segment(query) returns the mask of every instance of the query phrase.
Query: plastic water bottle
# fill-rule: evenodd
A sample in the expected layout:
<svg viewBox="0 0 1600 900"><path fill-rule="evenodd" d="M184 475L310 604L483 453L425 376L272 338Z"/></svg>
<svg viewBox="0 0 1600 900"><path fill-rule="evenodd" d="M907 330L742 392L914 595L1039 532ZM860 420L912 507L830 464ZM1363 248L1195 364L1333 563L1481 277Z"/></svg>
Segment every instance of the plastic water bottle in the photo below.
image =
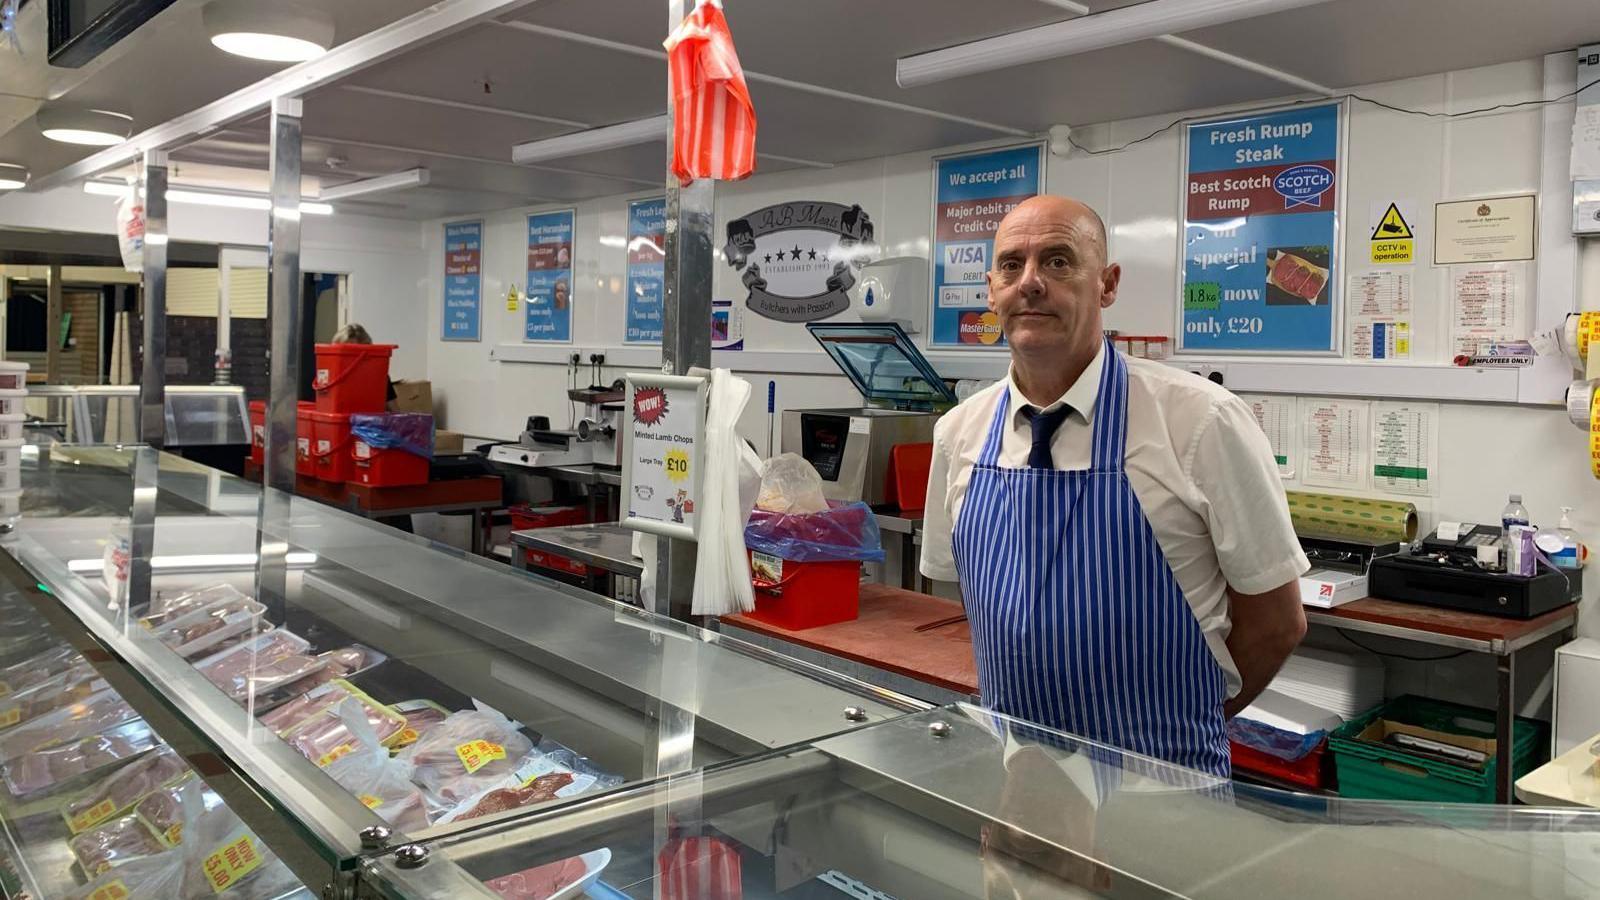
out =
<svg viewBox="0 0 1600 900"><path fill-rule="evenodd" d="M1562 542L1562 548L1552 556L1552 560L1558 567L1566 569L1578 569L1582 567L1582 560L1581 543L1571 525L1570 517L1571 507L1562 507L1562 513L1557 530Z"/></svg>
<svg viewBox="0 0 1600 900"><path fill-rule="evenodd" d="M1522 504L1522 496L1517 493L1511 493L1508 499L1508 503L1502 511L1502 529L1504 533L1508 533L1512 525L1529 525L1529 515L1526 509Z"/></svg>

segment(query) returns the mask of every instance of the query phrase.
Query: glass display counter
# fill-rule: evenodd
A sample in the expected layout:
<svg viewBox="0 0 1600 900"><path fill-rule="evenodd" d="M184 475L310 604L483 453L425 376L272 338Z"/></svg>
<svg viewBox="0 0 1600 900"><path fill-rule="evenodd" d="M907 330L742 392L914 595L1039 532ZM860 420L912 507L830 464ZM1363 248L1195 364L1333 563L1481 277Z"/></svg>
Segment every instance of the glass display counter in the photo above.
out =
<svg viewBox="0 0 1600 900"><path fill-rule="evenodd" d="M42 896L156 897L278 897L305 890L324 897L863 898L1385 896L1471 898L1593 896L1600 881L1600 812L1344 801L1239 786L960 705L936 709L802 663L453 550L151 450L56 446L26 457L22 516L0 541L0 681L0 772L8 894L20 887ZM80 839L132 818L122 831L86 843L118 850L83 860ZM165 808L148 823L136 813L144 801Z"/></svg>

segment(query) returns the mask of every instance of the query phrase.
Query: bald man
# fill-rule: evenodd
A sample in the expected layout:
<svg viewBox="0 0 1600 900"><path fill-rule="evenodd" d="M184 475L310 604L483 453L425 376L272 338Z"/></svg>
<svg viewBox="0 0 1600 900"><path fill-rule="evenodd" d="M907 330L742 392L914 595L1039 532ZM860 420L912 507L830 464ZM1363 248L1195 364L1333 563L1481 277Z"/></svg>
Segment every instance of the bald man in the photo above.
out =
<svg viewBox="0 0 1600 900"><path fill-rule="evenodd" d="M1000 712L1224 777L1231 774L1225 720L1257 697L1304 634L1297 579L1309 566L1292 529L1273 454L1249 407L1212 382L1160 363L1123 357L1102 335L1102 311L1116 301L1122 268L1108 259L1104 225L1094 210L1074 199L1040 195L1017 206L1002 221L995 236L988 305L999 321L1012 355L1008 377L945 414L936 427L920 570L929 578L959 582L971 625L983 702Z"/></svg>

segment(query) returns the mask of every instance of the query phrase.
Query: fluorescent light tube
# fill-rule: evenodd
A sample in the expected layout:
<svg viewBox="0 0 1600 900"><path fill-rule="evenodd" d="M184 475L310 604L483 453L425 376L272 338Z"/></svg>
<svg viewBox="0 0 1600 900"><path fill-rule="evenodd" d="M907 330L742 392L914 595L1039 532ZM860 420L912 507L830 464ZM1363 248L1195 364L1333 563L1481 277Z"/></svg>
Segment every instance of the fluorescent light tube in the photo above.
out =
<svg viewBox="0 0 1600 900"><path fill-rule="evenodd" d="M427 168L414 168L401 172L359 180L322 189L318 199L325 201L340 200L383 192L407 189L427 185L430 180L430 174Z"/></svg>
<svg viewBox="0 0 1600 900"><path fill-rule="evenodd" d="M670 130L667 115L660 116L591 129L515 145L512 149L512 162L519 164L529 164L549 160L577 156L667 139Z"/></svg>
<svg viewBox="0 0 1600 900"><path fill-rule="evenodd" d="M271 209L270 199L264 195L190 190L178 188L169 188L165 196L169 202L266 211ZM118 197L123 195L127 189L125 185L110 182L90 180L84 183L84 191L89 194ZM331 215L334 209L329 203L301 200L300 213L315 215Z"/></svg>

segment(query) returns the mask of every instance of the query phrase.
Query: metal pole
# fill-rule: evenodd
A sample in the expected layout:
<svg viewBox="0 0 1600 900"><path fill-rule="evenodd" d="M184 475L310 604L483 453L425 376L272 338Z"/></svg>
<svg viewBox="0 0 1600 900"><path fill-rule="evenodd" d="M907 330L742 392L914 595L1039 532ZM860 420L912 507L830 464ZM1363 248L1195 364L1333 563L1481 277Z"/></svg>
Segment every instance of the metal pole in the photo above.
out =
<svg viewBox="0 0 1600 900"><path fill-rule="evenodd" d="M297 98L279 98L272 101L270 151L271 211L269 217L269 299L271 328L269 382L260 518L258 529L258 599L278 621L283 621L286 602L286 558L291 499L296 489L295 465L297 408L300 370L300 344L303 328L300 259L301 101Z"/></svg>
<svg viewBox="0 0 1600 900"><path fill-rule="evenodd" d="M153 150L145 152L142 183L144 192L145 234L143 253L143 355L139 402L139 441L159 450L164 447L165 429L166 290L168 238L167 219L167 157L164 151Z"/></svg>
<svg viewBox="0 0 1600 900"><path fill-rule="evenodd" d="M214 384L225 385L231 383L231 279L232 265L228 248L220 247L218 257L218 307L216 321L216 342Z"/></svg>
<svg viewBox="0 0 1600 900"><path fill-rule="evenodd" d="M46 357L46 383L52 385L59 384L61 378L59 329L64 307L62 276L62 267L57 264L51 264L47 271Z"/></svg>
<svg viewBox="0 0 1600 900"><path fill-rule="evenodd" d="M669 168L666 174L666 203L662 354L664 374L684 375L693 367L709 367L711 363L710 325L714 255L713 181L705 178L683 186ZM678 618L688 618L691 603L695 560L695 544L689 541L658 538L658 568L653 611ZM668 29L673 29L694 6L693 0L670 0ZM667 103L669 156L673 115L670 95Z"/></svg>

